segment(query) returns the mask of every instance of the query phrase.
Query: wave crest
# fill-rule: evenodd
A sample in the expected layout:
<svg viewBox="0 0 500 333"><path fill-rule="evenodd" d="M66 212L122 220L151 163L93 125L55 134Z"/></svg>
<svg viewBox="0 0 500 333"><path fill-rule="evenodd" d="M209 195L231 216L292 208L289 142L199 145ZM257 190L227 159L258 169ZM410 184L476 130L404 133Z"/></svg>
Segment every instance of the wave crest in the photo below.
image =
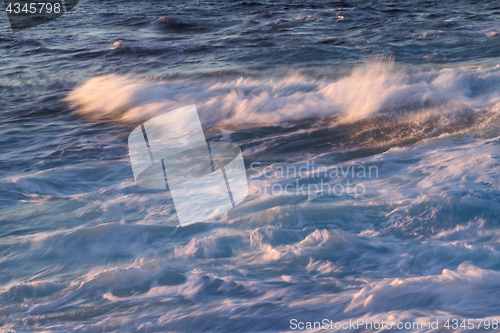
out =
<svg viewBox="0 0 500 333"><path fill-rule="evenodd" d="M347 123L382 115L392 118L414 118L419 121L437 116L466 118L479 111L490 109L500 102L500 66L488 69L466 68L445 69L425 71L395 68L393 59L375 61L356 67L350 75L335 81L324 79L314 79L294 74L284 80L263 82L248 78L225 82L154 81L113 75L108 75L92 78L72 91L65 99L81 115L96 119L108 118L117 121L133 122L145 120L167 111L193 103L197 105L202 120L206 125L274 124L311 118L335 118L335 123Z"/></svg>

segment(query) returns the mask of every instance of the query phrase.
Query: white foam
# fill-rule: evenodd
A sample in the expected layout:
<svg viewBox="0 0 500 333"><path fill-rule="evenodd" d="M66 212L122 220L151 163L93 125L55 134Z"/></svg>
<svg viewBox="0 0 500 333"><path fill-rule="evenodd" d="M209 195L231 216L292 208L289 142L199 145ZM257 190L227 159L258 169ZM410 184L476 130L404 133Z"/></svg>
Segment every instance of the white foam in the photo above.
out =
<svg viewBox="0 0 500 333"><path fill-rule="evenodd" d="M315 117L340 116L344 123L368 118L381 112L388 112L397 117L412 110L422 110L436 114L455 112L473 112L492 107L500 102L500 70L499 66L489 69L465 68L452 68L428 71L395 70L393 61L378 60L355 68L350 75L335 81L324 79L317 80L299 75L293 75L279 82L273 81L262 82L249 78L242 78L232 81L215 83L178 81L154 81L109 75L92 78L73 90L65 99L83 116L96 119L107 118L116 121L140 121L189 104L197 104L202 122L212 124L216 123L227 124L278 123Z"/></svg>
<svg viewBox="0 0 500 333"><path fill-rule="evenodd" d="M388 279L366 285L352 300L345 312L353 315L371 312L379 313L384 312L388 313L393 310L402 311L417 308L429 308L452 312L459 312L464 310L464 304L467 304L467 312L472 313L476 312L485 315L495 315L500 308L498 304L494 302L489 291L498 289L500 285L500 273L492 270L481 269L470 262L463 262L456 270L444 269L440 275L435 275L419 277Z"/></svg>

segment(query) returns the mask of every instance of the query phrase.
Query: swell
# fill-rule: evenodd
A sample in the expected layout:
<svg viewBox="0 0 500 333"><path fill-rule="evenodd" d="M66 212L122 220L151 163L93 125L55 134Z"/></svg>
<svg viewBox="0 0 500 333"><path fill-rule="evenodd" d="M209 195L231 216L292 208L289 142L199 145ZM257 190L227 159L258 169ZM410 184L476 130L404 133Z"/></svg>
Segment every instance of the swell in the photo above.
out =
<svg viewBox="0 0 500 333"><path fill-rule="evenodd" d="M274 135L259 137L260 142L248 142L250 146L264 144L274 153L269 140L275 140L275 131L285 132L293 138L287 144L310 145L310 139L318 138L320 143L338 147L336 152L342 154L352 146L383 151L392 146L411 143L429 137L466 130L489 121L496 116L500 99L500 67L488 68L459 67L429 70L400 66L396 67L392 59L377 59L358 66L348 75L335 80L324 78L313 78L295 74L280 81L262 81L242 77L236 80L215 82L211 81L195 82L187 80L156 81L113 75L106 75L92 78L73 90L65 99L78 115L97 121L109 121L119 123L134 124L171 110L190 104L196 104L204 127L230 130L248 137L248 132L269 132ZM284 145L273 145L283 149Z"/></svg>

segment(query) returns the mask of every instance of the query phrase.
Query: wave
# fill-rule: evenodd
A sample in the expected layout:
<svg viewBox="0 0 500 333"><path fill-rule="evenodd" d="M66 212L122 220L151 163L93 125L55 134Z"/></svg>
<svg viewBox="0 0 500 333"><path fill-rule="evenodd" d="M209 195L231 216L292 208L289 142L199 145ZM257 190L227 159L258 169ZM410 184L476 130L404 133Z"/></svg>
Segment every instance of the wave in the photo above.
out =
<svg viewBox="0 0 500 333"><path fill-rule="evenodd" d="M251 78L242 78L226 82L154 81L114 75L106 75L90 79L72 91L65 99L80 115L95 119L110 119L114 121L137 122L188 104L196 104L203 122L208 126L217 124L233 126L259 124L279 124L313 118L335 118L335 124L350 123L382 116L388 119L410 120L417 122L433 121L452 122L459 118L462 122L492 108L500 102L500 67L488 68L449 68L425 71L421 69L400 68L396 70L393 60L377 60L357 67L347 76L335 81L327 79L314 79L299 75L292 75L281 81L262 82Z"/></svg>
<svg viewBox="0 0 500 333"><path fill-rule="evenodd" d="M195 32L193 31L199 32L207 30L208 26L203 25L198 22L191 22L173 17L169 16L162 16L157 19L151 23L152 26L162 31L169 32Z"/></svg>
<svg viewBox="0 0 500 333"><path fill-rule="evenodd" d="M82 316L97 317L110 308L134 309L139 304L147 308L153 318L165 320L155 320L163 329L177 325L191 325L172 313L183 307L189 307L190 315L203 318L212 312L205 307L209 304L219 316L233 315L249 308L262 309L269 301L268 314L288 323L290 314L283 309L289 306L285 299L294 299L294 308L297 312L339 320L358 317L367 313L370 317L391 313L394 317L417 316L430 309L456 316L465 316L480 312L483 316L496 315L498 305L486 301L491 290L498 289L499 273L493 270L480 268L467 261L461 261L456 269L442 268L443 261L457 250L444 247L440 250L431 244L384 241L338 231L316 230L289 230L274 228L261 228L252 233L252 242L264 252L256 256L251 252L234 260L224 259L223 264L229 273L211 273L206 269L211 263L218 265L219 261L196 261L197 267L185 264L198 257L182 254L183 260L175 262L179 268L165 264L163 260L138 260L124 267L96 268L70 283L62 283L46 280L33 283L20 283L0 292L0 300L18 304L11 311L11 319L20 318L37 321L64 319L80 320ZM414 261L414 276L407 276L404 265L416 260L427 266L423 271ZM84 312L89 306L78 306L95 300L104 299L108 304L94 303L95 312ZM270 247L283 255L269 260L267 252ZM266 271L266 279L256 278L251 271ZM206 237L204 248L208 243L219 244L216 238ZM162 305L161 314L155 311L159 301ZM257 263L256 259L266 256L268 260ZM436 267L433 257L442 263ZM126 323L133 327L141 322ZM295 298L306 293L308 298ZM389 255L393 253L406 254L402 256ZM426 316L437 317L430 312ZM264 320L266 327L271 322ZM389 273L392 278L384 278ZM207 257L222 258L216 255Z"/></svg>
<svg viewBox="0 0 500 333"><path fill-rule="evenodd" d="M364 287L353 299L345 311L353 316L365 313L388 313L392 311L401 311L415 309L430 309L459 314L463 316L472 315L479 313L483 316L496 316L500 308L499 304L493 301L492 293L500 288L500 273L492 270L482 269L473 265L472 262L464 262L458 266L456 271L444 269L441 275L392 279L385 279L380 282L374 282Z"/></svg>
<svg viewBox="0 0 500 333"><path fill-rule="evenodd" d="M178 246L175 250L175 255L185 258L227 258L235 256L241 248L246 247L242 237L236 236L231 236L215 237L211 235L206 237L192 240L187 244L182 246Z"/></svg>
<svg viewBox="0 0 500 333"><path fill-rule="evenodd" d="M150 55L155 54L176 53L180 53L184 52L188 50L193 50L198 49L203 46L200 43L200 45L193 43L185 43L170 41L165 41L157 40L159 41L148 42L126 41L119 40L110 45L114 48L113 53L118 55L121 54L141 54Z"/></svg>
<svg viewBox="0 0 500 333"><path fill-rule="evenodd" d="M181 285L187 282L187 278L182 274L167 266L149 270L136 266L125 268L112 268L87 274L82 281L75 281L70 284L57 283L46 281L40 281L33 283L22 283L15 285L0 293L0 300L8 300L12 302L23 303L27 306L18 308L29 315L37 315L57 310L80 303L82 299L98 295L102 296L108 294L107 298L116 299L125 298L146 293L156 287L168 287Z"/></svg>
<svg viewBox="0 0 500 333"><path fill-rule="evenodd" d="M62 283L51 282L47 281L38 281L34 282L30 282L26 283L25 282L15 285L0 293L0 299L7 300L11 302L23 302L28 299L44 298L57 292L66 287L66 285Z"/></svg>

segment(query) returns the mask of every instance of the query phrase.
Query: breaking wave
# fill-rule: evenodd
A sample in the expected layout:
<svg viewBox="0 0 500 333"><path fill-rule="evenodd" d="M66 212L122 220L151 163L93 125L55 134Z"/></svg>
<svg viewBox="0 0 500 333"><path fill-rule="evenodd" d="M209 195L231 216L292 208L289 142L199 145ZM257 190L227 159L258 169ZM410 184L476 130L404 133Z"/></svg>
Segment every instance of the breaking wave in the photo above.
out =
<svg viewBox="0 0 500 333"><path fill-rule="evenodd" d="M108 75L92 78L72 91L65 99L80 115L95 119L111 119L115 121L135 122L151 118L166 111L190 104L196 104L203 122L207 125L221 124L226 126L278 124L306 119L334 119L334 124L355 122L383 116L386 121L410 121L414 123L436 122L447 123L461 123L468 126L485 111L492 110L500 101L500 67L488 68L473 68L465 67L430 70L402 68L397 69L393 60L379 60L357 66L350 75L334 80L323 78L315 79L301 75L292 75L281 81L259 81L248 77L226 82L154 81L115 75Z"/></svg>

